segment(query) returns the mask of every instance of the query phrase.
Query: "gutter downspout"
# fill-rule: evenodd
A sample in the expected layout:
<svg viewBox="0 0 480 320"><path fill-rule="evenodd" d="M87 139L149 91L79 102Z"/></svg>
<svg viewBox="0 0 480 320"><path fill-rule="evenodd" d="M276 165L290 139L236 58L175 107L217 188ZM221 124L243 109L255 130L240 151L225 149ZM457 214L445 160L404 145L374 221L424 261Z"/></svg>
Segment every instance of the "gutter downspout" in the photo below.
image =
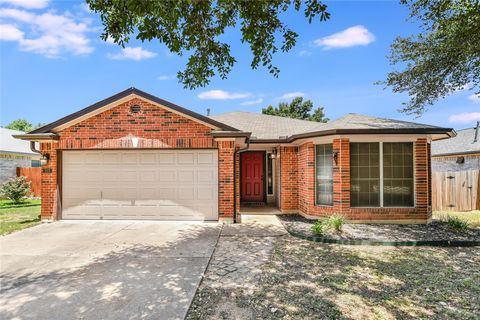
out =
<svg viewBox="0 0 480 320"><path fill-rule="evenodd" d="M233 159L234 163L234 167L233 165L234 171L234 180L233 178L234 186L234 209L233 222L236 223L237 223L237 212L236 193L237 193L236 186L236 154L249 149L250 142L250 138L247 138L247 144L245 148L242 148L234 151Z"/></svg>
<svg viewBox="0 0 480 320"><path fill-rule="evenodd" d="M40 151L36 149L35 142L36 141L30 141L30 148L32 152L40 154L42 153Z"/></svg>

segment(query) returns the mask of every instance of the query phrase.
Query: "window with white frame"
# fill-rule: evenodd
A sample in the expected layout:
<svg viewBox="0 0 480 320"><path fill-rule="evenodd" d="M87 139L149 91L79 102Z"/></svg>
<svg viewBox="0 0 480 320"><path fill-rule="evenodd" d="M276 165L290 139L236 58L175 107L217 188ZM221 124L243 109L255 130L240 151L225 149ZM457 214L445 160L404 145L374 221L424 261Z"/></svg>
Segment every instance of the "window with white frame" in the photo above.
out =
<svg viewBox="0 0 480 320"><path fill-rule="evenodd" d="M351 207L410 207L414 206L414 176L413 143L385 143L350 143L350 164L351 188L350 195Z"/></svg>
<svg viewBox="0 0 480 320"><path fill-rule="evenodd" d="M321 144L316 146L316 205L333 205L333 163L332 144Z"/></svg>

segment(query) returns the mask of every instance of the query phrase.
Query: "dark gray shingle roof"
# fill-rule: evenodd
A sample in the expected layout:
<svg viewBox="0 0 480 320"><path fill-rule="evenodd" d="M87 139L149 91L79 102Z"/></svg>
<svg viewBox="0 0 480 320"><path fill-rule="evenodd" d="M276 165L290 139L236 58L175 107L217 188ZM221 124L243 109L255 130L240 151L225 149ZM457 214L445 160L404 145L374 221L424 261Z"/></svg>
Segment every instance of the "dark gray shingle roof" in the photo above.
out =
<svg viewBox="0 0 480 320"><path fill-rule="evenodd" d="M334 130L394 130L409 129L434 130L443 128L429 125L397 120L374 117L351 113L327 123L321 123L310 121L300 120L249 112L230 112L210 117L215 120L236 128L243 131L252 132L252 136L261 139L276 139L294 136L295 135Z"/></svg>
<svg viewBox="0 0 480 320"><path fill-rule="evenodd" d="M311 130L318 126L319 122L308 121L276 116L266 115L258 113L248 112L230 112L221 114L209 116L213 119L217 121L228 125L243 131L250 132L252 133L252 137L256 137L258 139L277 139L281 137L285 137Z"/></svg>
<svg viewBox="0 0 480 320"><path fill-rule="evenodd" d="M475 134L475 128L468 128L461 130L457 131L457 136L447 139L432 142L432 155L455 154L462 154L467 153L480 152L480 131L476 142L474 142Z"/></svg>

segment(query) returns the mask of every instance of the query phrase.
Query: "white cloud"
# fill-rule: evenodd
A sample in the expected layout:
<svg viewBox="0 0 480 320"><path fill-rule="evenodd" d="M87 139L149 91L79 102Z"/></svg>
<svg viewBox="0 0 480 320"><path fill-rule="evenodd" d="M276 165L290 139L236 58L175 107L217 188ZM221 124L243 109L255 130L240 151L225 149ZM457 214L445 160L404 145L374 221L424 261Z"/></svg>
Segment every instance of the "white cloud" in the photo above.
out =
<svg viewBox="0 0 480 320"><path fill-rule="evenodd" d="M86 35L90 30L88 24L81 22L76 22L71 14L67 12L61 15L50 12L38 14L23 10L4 8L0 10L0 18L13 20L22 27L13 26L22 34L16 33L16 38L12 39L12 32L15 32L10 23L7 31L10 32L10 37L2 36L2 40L13 40L17 41L21 50L43 55L51 58L58 57L66 53L70 53L76 55L85 55L93 52L94 48L90 45L90 41Z"/></svg>
<svg viewBox="0 0 480 320"><path fill-rule="evenodd" d="M245 106L257 105L263 102L263 98L259 98L255 100L253 100L245 101L241 103L240 104L240 105Z"/></svg>
<svg viewBox="0 0 480 320"><path fill-rule="evenodd" d="M49 0L0 0L0 4L10 4L18 7L22 7L28 9L41 9L47 7L49 3Z"/></svg>
<svg viewBox="0 0 480 320"><path fill-rule="evenodd" d="M221 90L209 90L211 91L200 92L202 93L198 94L198 98L204 100L226 100L241 99L251 97L251 93L234 93Z"/></svg>
<svg viewBox="0 0 480 320"><path fill-rule="evenodd" d="M449 122L456 123L467 123L475 121L480 121L480 112L474 112L470 113L465 113L457 114L449 116Z"/></svg>
<svg viewBox="0 0 480 320"><path fill-rule="evenodd" d="M326 49L340 48L344 48L362 45L364 46L369 44L375 40L375 36L370 32L362 25L358 25L346 29L340 32L315 40L313 41L314 45L322 47Z"/></svg>
<svg viewBox="0 0 480 320"><path fill-rule="evenodd" d="M176 77L173 75L160 75L162 76L158 76L157 79L158 80L162 81L174 79Z"/></svg>
<svg viewBox="0 0 480 320"><path fill-rule="evenodd" d="M300 56L308 56L312 55L312 52L308 50L302 50L297 54Z"/></svg>
<svg viewBox="0 0 480 320"><path fill-rule="evenodd" d="M155 57L157 53L146 50L140 47L124 47L126 48L122 48L120 53L114 54L108 54L108 57L115 60L133 60L138 61L148 59Z"/></svg>
<svg viewBox="0 0 480 320"><path fill-rule="evenodd" d="M479 102L480 104L480 95L476 94L471 94L473 95L468 96L468 99L473 102L478 104Z"/></svg>
<svg viewBox="0 0 480 320"><path fill-rule="evenodd" d="M306 95L305 93L301 92L289 92L291 93L286 93L282 95L279 99L285 100L288 99L292 99L296 97L302 97Z"/></svg>
<svg viewBox="0 0 480 320"><path fill-rule="evenodd" d="M24 33L13 25L9 24L0 24L0 40L7 41L18 41L23 38Z"/></svg>

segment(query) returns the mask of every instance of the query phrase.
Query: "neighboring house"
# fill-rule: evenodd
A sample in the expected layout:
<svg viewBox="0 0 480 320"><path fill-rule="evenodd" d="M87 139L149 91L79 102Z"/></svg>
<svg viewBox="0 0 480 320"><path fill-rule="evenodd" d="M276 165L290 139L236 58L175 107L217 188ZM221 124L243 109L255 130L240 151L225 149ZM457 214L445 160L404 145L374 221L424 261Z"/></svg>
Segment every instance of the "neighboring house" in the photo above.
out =
<svg viewBox="0 0 480 320"><path fill-rule="evenodd" d="M13 130L4 128L0 128L0 185L11 178L16 176L16 167L26 167L39 166L40 155L38 153L34 153L30 148L30 143L26 141L22 141L14 138L13 135L25 134L21 131Z"/></svg>
<svg viewBox="0 0 480 320"><path fill-rule="evenodd" d="M477 122L476 127L457 131L457 136L448 139L432 142L432 172L448 172L470 170L480 170L480 122Z"/></svg>
<svg viewBox="0 0 480 320"><path fill-rule="evenodd" d="M338 212L353 221L364 221L398 223L425 223L431 218L430 189L430 149L431 141L456 135L452 129L353 114L325 123L312 122L252 113L236 112L210 117L203 116L134 88L130 88L113 96L29 133L15 136L21 139L40 142L42 154L50 160L42 169L42 219L85 219L234 220L243 205L260 205L266 202L274 203L281 212L298 212L311 218Z"/></svg>

